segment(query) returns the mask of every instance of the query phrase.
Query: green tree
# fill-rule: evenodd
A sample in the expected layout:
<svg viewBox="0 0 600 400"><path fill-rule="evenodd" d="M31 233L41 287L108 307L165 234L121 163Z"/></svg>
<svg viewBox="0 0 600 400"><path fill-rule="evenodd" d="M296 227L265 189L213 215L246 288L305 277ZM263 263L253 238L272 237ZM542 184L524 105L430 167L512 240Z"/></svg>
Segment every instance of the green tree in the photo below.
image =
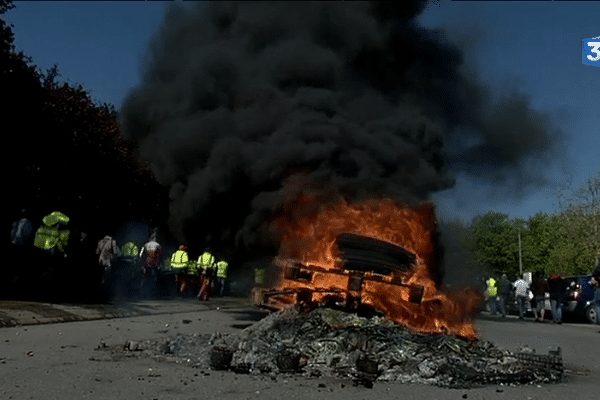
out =
<svg viewBox="0 0 600 400"><path fill-rule="evenodd" d="M600 169L597 174L587 180L579 187L559 196L560 216L556 246L551 255L556 272L568 275L583 274L591 271L600 252Z"/></svg>
<svg viewBox="0 0 600 400"><path fill-rule="evenodd" d="M470 242L468 245L480 269L485 270L497 275L502 273L506 273L510 275L517 275L519 271L518 256L518 226L522 221L517 224L509 219L506 214L495 212L488 212L490 213L475 217L472 221L469 228L470 232Z"/></svg>
<svg viewBox="0 0 600 400"><path fill-rule="evenodd" d="M560 217L554 214L540 212L530 217L527 221L527 229L524 236L524 241L526 244L523 251L528 260L527 265L527 270L536 271L542 271L548 274L553 272L554 264L551 257L557 243L560 224Z"/></svg>

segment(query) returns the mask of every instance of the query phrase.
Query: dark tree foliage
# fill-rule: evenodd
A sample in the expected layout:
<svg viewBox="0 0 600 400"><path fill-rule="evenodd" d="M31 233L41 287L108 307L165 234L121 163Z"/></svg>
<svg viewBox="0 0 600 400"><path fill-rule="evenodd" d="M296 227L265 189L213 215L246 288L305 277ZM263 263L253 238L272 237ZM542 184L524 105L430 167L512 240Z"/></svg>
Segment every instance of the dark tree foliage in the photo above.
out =
<svg viewBox="0 0 600 400"><path fill-rule="evenodd" d="M56 67L42 75L26 65L24 58L10 54L15 59L22 62L19 69L15 69L9 74L12 79L12 99L17 99L4 119L7 123L5 135L10 143L5 159L10 161L9 165L12 193L9 210L13 213L13 220L18 218L21 209L26 209L29 218L39 219L44 215L55 210L64 211L72 220L74 225L85 231L101 231L105 234L115 230L124 220L139 218L160 219L161 196L163 192L147 166L138 161L134 143L126 140L122 135L114 108L108 104L96 105L82 87L56 83L57 72Z"/></svg>
<svg viewBox="0 0 600 400"><path fill-rule="evenodd" d="M7 53L12 50L12 44L14 40L14 36L11 29L6 23L6 22L0 19L0 53ZM0 0L0 15L15 7L14 6L11 1Z"/></svg>
<svg viewBox="0 0 600 400"><path fill-rule="evenodd" d="M3 297L34 297L47 289L55 294L79 286L81 293L90 292L90 279L97 277L91 272L96 266L95 244L102 236L113 233L128 219L144 219L159 227L166 218L166 192L156 181L148 166L138 161L135 143L126 140L122 134L114 107L108 104L96 104L83 87L57 82L58 70L56 66L41 74L28 56L14 50L11 27L0 19L0 96L2 100L0 110L5 166L5 232L16 221L23 217L29 218L34 224L41 224L43 216L53 211L62 211L71 218L72 243L69 247L69 257L58 262L47 262L35 257L35 251L12 252L2 276ZM0 0L0 16L13 5L9 2ZM80 285L64 282L74 277L83 281ZM79 241L81 231L87 233L87 242Z"/></svg>
<svg viewBox="0 0 600 400"><path fill-rule="evenodd" d="M28 162L34 165L35 197L37 203L54 204L54 208L63 209L72 219L94 227L102 227L106 233L112 232L125 220L135 218L154 218L159 211L161 190L148 167L137 160L135 144L123 137L114 107L108 104L95 105L81 85L74 87L64 83L56 83L57 70L53 67L43 78L42 86L45 92L45 101L41 116L45 123L42 132L38 132L39 144L36 148L37 156Z"/></svg>

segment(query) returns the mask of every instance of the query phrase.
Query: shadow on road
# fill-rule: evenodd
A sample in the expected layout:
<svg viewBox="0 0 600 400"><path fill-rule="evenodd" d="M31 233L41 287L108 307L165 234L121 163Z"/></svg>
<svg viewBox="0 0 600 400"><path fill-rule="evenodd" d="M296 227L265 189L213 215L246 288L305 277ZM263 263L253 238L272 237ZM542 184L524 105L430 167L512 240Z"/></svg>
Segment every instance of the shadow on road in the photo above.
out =
<svg viewBox="0 0 600 400"><path fill-rule="evenodd" d="M235 319L241 321L250 321L255 322L260 320L269 315L269 311L259 309L255 310L249 309L243 309L241 310L230 310L224 311L230 314L233 314ZM242 324L238 324L239 326L244 325Z"/></svg>

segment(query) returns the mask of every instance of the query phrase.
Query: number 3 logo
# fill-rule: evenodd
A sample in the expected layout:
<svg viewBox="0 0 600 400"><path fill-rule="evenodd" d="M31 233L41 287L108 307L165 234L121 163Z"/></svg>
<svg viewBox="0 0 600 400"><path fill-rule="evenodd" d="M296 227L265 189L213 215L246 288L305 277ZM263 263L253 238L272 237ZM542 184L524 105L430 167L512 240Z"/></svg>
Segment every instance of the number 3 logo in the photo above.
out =
<svg viewBox="0 0 600 400"><path fill-rule="evenodd" d="M600 59L600 42L587 42L587 45L592 48L590 51L597 56L593 57L592 56L592 55L587 54L587 59L591 61L599 61Z"/></svg>
<svg viewBox="0 0 600 400"><path fill-rule="evenodd" d="M597 37L587 38L582 41L582 47L583 53L582 60L583 64L600 67L600 36Z"/></svg>

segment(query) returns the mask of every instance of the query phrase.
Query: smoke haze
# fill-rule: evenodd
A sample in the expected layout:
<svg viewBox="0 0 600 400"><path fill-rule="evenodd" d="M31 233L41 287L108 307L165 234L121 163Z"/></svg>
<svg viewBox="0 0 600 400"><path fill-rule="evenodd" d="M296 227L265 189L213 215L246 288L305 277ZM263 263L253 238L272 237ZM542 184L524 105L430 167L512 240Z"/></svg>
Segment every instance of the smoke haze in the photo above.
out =
<svg viewBox="0 0 600 400"><path fill-rule="evenodd" d="M121 112L126 134L140 142L142 157L148 161L160 182L170 188L170 229L180 242L245 246L276 245L277 232L272 232L271 217L285 211L292 218L320 204L336 201L340 196L351 202L368 198L385 197L422 200L455 184L451 172L468 171L492 183L518 176L518 183L525 186L539 179L539 173L523 168L534 160L545 161L553 155L562 133L554 128L549 118L533 109L528 98L518 92L493 103L489 91L473 76L460 73L463 57L460 49L446 42L442 31L425 31L413 21L426 4L416 1L411 3L335 2L205 2L190 10L172 6L152 41L143 69L142 84L130 93Z"/></svg>

